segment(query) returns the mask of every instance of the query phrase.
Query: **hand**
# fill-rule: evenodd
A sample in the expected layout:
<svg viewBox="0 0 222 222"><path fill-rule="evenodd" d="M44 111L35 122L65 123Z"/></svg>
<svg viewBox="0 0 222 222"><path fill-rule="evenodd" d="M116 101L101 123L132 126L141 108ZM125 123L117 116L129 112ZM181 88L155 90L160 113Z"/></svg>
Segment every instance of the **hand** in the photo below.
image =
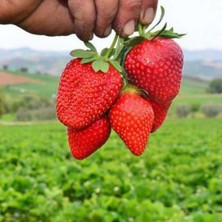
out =
<svg viewBox="0 0 222 222"><path fill-rule="evenodd" d="M0 23L9 24L14 24L31 33L38 34L42 34L51 36L64 35L68 35L74 33L82 40L85 41L92 39L94 33L100 37L107 37L113 28L120 36L128 36L134 32L136 21L138 20L143 24L147 24L151 23L155 15L158 0L21 0L0 0Z"/></svg>

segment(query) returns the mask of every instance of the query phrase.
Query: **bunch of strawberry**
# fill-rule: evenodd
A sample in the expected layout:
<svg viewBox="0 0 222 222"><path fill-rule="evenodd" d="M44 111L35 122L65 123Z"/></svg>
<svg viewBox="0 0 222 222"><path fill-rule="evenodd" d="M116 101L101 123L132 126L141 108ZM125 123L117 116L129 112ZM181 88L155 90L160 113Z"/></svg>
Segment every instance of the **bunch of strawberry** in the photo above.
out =
<svg viewBox="0 0 222 222"><path fill-rule="evenodd" d="M149 135L158 129L162 124L167 114L169 108L173 100L179 92L180 87L183 62L183 54L181 49L178 45L172 38L178 38L183 36L172 31L174 29L166 30L166 24L160 31L152 32L153 28L145 33L145 27L138 24L139 36L131 38L123 39L116 36L110 48L103 49L100 56L94 46L90 43L86 43L88 50L73 50L71 53L75 58L67 65L62 74L59 86L57 100L57 114L58 118L68 129L68 139L72 155L77 159L83 159L89 156L104 144L108 139L112 128L121 138L132 153L136 155L141 155L144 151L148 143ZM164 9L162 8L162 14L160 19L155 27L159 24L163 17Z"/></svg>

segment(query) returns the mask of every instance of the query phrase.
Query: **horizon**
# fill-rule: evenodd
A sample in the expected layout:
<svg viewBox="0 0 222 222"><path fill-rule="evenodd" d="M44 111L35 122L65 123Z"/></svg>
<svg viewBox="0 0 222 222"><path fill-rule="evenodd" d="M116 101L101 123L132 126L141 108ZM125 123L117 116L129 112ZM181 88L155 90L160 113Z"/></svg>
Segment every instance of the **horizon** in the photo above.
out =
<svg viewBox="0 0 222 222"><path fill-rule="evenodd" d="M31 46L17 46L19 47L10 48L0 47L0 50L12 51L17 50L26 49L34 51L45 52L68 52L71 50L59 50L47 49L49 48L45 49L37 49ZM182 50L193 52L200 51L213 51L222 52L222 49L209 48L195 49L190 49L182 47L181 46Z"/></svg>

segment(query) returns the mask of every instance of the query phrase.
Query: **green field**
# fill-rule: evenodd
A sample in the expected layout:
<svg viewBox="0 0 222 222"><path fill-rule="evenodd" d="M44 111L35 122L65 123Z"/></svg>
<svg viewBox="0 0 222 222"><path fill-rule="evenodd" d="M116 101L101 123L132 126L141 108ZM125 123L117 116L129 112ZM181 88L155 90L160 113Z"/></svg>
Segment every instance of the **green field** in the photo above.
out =
<svg viewBox="0 0 222 222"><path fill-rule="evenodd" d="M29 74L14 72L13 75L19 75L27 77L39 81L39 83L31 83L12 85L4 87L4 92L8 95L15 97L33 94L36 95L44 96L48 97L55 96L57 92L57 89L59 81L59 77L57 76L45 75ZM182 84L180 92L174 102L174 105L183 104L195 104L214 103L218 103L222 104L222 95L208 94L206 92L206 88L208 87L208 83L197 79L183 78Z"/></svg>
<svg viewBox="0 0 222 222"><path fill-rule="evenodd" d="M71 157L67 144L65 128L57 123L51 122L39 124L6 126L0 125L0 166L1 170L0 179L0 222L7 222L38 222L134 222L222 222L222 135L221 124L217 119L175 120L168 119L161 129L151 136L147 149L141 157L134 157L125 147L118 137L113 133L107 144L88 159L81 161L77 161Z"/></svg>
<svg viewBox="0 0 222 222"><path fill-rule="evenodd" d="M34 83L27 83L11 85L6 86L3 88L5 93L8 95L15 97L17 97L25 95L30 95L30 94L43 96L50 97L56 94L59 80L59 78L58 76L46 75L40 74L42 75L24 73L18 72L14 72L10 74L12 74L27 77L40 82Z"/></svg>

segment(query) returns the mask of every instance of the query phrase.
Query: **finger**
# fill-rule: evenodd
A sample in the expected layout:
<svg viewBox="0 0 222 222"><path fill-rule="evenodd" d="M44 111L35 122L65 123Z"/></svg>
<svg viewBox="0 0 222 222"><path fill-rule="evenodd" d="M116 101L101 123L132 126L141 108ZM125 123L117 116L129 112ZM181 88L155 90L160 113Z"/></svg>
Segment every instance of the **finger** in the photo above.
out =
<svg viewBox="0 0 222 222"><path fill-rule="evenodd" d="M41 1L30 0L28 1L16 1L0 0L0 22L3 24L15 24L23 20L31 14L32 14L32 12L38 8L41 3Z"/></svg>
<svg viewBox="0 0 222 222"><path fill-rule="evenodd" d="M24 19L14 24L31 33L36 34L42 34L50 36L65 35L67 35L75 33L73 21L73 17L70 14L69 8L64 5L62 5L58 2L49 0L51 1L44 1L28 16Z"/></svg>
<svg viewBox="0 0 222 222"><path fill-rule="evenodd" d="M95 0L96 9L97 15L96 23L95 34L100 37L104 37L108 36L111 32L112 28L112 24L115 17L118 11L118 0Z"/></svg>
<svg viewBox="0 0 222 222"><path fill-rule="evenodd" d="M135 31L135 27L136 23L139 18L141 5L142 1L140 0L119 0L119 10L113 25L115 30L120 36L125 37L130 35Z"/></svg>
<svg viewBox="0 0 222 222"><path fill-rule="evenodd" d="M155 16L158 3L158 0L142 0L141 10L140 13L140 17L139 21L144 25L149 25L153 21Z"/></svg>
<svg viewBox="0 0 222 222"><path fill-rule="evenodd" d="M96 16L95 7L93 0L81 1L83 0L69 0L68 3L69 8L71 13L74 18L74 26L76 35L82 40L85 41L91 40L93 36L93 32L95 25Z"/></svg>

